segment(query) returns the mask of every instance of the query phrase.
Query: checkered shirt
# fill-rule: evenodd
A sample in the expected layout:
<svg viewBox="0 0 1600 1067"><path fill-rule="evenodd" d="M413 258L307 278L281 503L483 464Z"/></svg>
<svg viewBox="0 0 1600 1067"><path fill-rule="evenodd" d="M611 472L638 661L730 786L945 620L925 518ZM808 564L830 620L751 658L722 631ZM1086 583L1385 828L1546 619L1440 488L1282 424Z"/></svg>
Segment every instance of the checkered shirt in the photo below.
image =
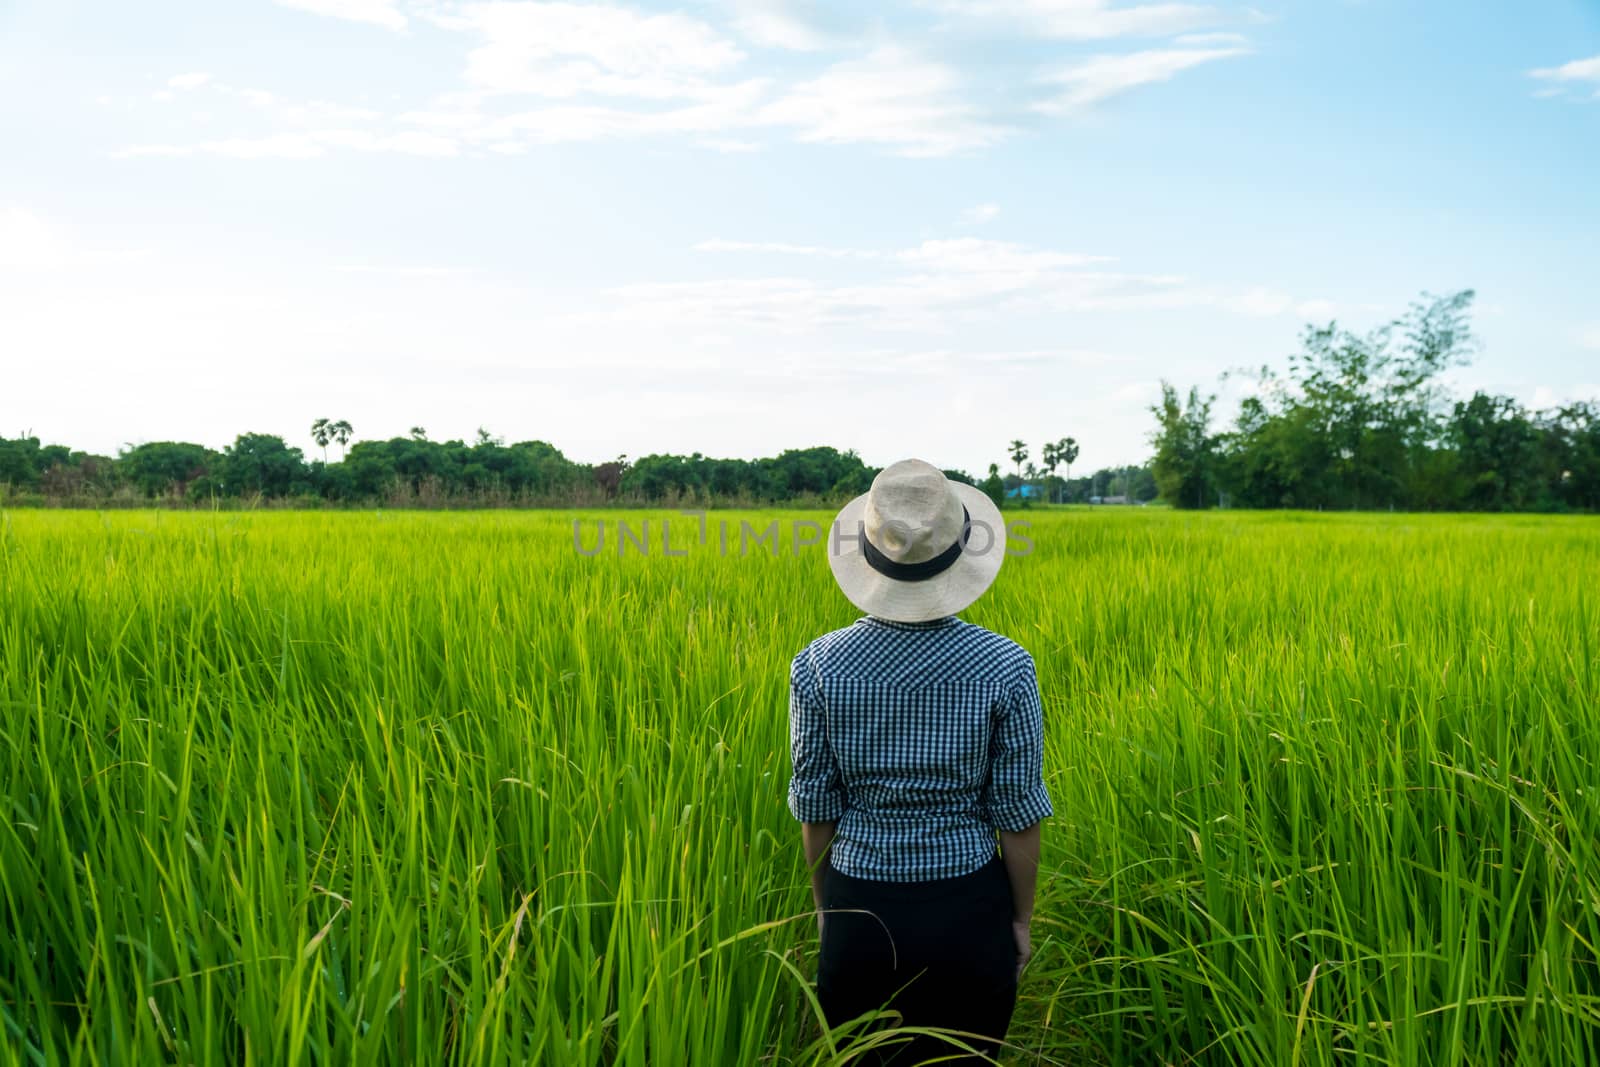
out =
<svg viewBox="0 0 1600 1067"><path fill-rule="evenodd" d="M1042 775L1042 708L1032 656L1014 641L953 615L923 623L894 622L869 615L811 641L791 662L789 707L792 768L787 804L796 820L838 823L830 858L836 869L850 876L883 881L919 881L955 877L978 869L996 854L996 830L1019 831L1054 813Z"/></svg>

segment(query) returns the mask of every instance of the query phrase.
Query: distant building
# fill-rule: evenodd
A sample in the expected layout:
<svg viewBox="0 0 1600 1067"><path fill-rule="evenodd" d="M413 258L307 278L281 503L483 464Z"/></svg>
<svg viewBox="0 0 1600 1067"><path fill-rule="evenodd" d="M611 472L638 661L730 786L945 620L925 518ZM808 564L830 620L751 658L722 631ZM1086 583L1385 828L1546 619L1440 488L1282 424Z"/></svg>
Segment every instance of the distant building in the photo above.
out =
<svg viewBox="0 0 1600 1067"><path fill-rule="evenodd" d="M1006 491L1005 497L1016 499L1041 499L1043 495L1042 489L1038 486L1030 484L1023 484Z"/></svg>
<svg viewBox="0 0 1600 1067"><path fill-rule="evenodd" d="M1109 496L1092 496L1088 499L1091 504L1124 505L1134 503L1127 495L1111 495Z"/></svg>

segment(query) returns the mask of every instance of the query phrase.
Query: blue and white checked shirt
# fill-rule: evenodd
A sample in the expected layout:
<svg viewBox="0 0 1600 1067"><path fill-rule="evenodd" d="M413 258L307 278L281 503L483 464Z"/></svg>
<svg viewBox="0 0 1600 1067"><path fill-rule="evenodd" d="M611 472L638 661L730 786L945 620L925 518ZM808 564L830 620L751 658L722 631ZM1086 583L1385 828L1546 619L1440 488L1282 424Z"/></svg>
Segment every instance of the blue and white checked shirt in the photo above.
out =
<svg viewBox="0 0 1600 1067"><path fill-rule="evenodd" d="M982 867L996 853L996 830L1019 831L1054 813L1042 775L1042 708L1032 655L1012 640L954 616L922 623L895 622L868 615L813 640L792 659L790 680L790 729L793 772L788 793L789 810L801 822L838 822L830 859L836 869L850 876L883 881L922 881L960 876Z"/></svg>

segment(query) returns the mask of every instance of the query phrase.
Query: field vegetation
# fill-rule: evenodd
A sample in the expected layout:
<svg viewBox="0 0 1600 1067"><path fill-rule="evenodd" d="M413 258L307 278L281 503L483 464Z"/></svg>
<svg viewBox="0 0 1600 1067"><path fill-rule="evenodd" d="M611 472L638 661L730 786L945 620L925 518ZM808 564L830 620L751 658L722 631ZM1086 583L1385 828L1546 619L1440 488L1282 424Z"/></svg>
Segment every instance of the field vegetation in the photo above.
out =
<svg viewBox="0 0 1600 1067"><path fill-rule="evenodd" d="M19 512L0 512L0 1058L16 1064L321 1063L775 1064L830 1061L808 990L817 948L796 824L787 814L786 666L804 642L857 616L832 584L822 546L792 548L796 522L829 512L712 513L703 545L691 519L666 512ZM1600 1055L1600 520L1568 518L1037 509L1027 515L1032 546L963 617L1017 638L1036 657L1046 706L1047 776L1057 815L1046 823L1035 945L1012 1034L1012 1062L1090 1064L1581 1064ZM778 527L778 550L737 551L739 520ZM649 551L617 553L617 519L649 524Z"/></svg>

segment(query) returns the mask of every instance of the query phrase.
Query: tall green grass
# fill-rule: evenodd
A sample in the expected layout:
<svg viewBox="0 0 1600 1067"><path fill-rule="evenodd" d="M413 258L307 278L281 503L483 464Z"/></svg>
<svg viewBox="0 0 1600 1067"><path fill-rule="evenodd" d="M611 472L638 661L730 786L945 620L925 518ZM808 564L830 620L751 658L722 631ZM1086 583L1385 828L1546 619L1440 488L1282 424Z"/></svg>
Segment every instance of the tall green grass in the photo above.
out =
<svg viewBox="0 0 1600 1067"><path fill-rule="evenodd" d="M660 513L650 517L650 554L616 554L615 513L582 514L584 547L605 518L606 548L590 558L573 550L572 513L96 514L0 513L0 1046L16 1063L321 1063L782 1064L829 1058L807 991L816 945L796 826L787 814L786 663L810 637L858 617L833 586L821 547L791 549L792 513L733 514L727 554L673 516L674 558L661 554ZM1225 1064L1579 1064L1600 1054L1600 523L1590 520L1171 514L1130 512L1028 514L1033 553L1013 559L967 618L1015 637L1035 655L1045 696L1053 819L1046 824L1035 945L1011 1036L1014 1062ZM738 553L739 519L781 523L781 551Z"/></svg>

